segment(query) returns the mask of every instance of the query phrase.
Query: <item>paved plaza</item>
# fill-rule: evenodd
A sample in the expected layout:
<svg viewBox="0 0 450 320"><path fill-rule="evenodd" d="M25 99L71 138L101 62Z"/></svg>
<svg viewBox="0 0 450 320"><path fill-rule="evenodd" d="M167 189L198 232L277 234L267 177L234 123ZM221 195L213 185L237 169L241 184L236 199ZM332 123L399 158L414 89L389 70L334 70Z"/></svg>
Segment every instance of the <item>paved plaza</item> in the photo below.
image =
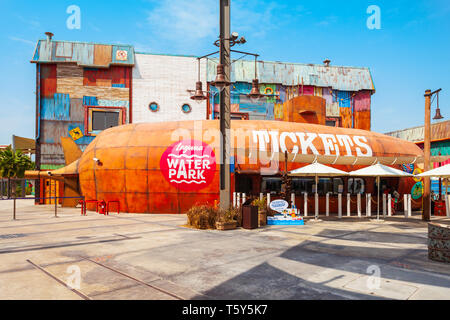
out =
<svg viewBox="0 0 450 320"><path fill-rule="evenodd" d="M54 217L54 206L35 206L32 200L19 200L17 204L17 220L12 220L12 201L0 201L0 299L239 299L450 299L450 265L427 260L427 224L421 221L418 214L406 220L402 215L387 218L384 222L376 222L368 218L346 217L342 219L321 217L323 221L317 222L307 220L305 226L269 226L253 230L238 229L229 231L197 230L184 227L186 215L112 214L105 216L89 211L87 216L80 216L80 208L58 208L58 217ZM449 224L450 219L443 217L433 217L433 221Z"/></svg>

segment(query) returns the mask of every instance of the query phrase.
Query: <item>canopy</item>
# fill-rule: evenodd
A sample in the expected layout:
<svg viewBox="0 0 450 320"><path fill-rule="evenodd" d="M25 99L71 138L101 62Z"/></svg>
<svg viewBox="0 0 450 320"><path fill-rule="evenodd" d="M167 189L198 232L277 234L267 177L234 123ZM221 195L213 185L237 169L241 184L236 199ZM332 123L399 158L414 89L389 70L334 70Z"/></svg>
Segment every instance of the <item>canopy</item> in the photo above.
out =
<svg viewBox="0 0 450 320"><path fill-rule="evenodd" d="M349 172L350 177L351 176L362 176L385 177L399 177L403 176L406 177L410 177L413 175L406 172L393 168L387 166L379 163L374 165L361 169Z"/></svg>
<svg viewBox="0 0 450 320"><path fill-rule="evenodd" d="M396 169L377 163L377 164L361 169L350 172L349 173L350 176L372 176L377 178L377 220L379 220L379 205L380 181L380 177L409 177L413 176L413 175L403 171Z"/></svg>
<svg viewBox="0 0 450 320"><path fill-rule="evenodd" d="M288 173L291 176L315 176L315 218L317 221L318 217L319 206L318 197L318 176L339 176L348 175L347 172L330 167L316 162L301 168L296 169Z"/></svg>
<svg viewBox="0 0 450 320"><path fill-rule="evenodd" d="M344 171L333 168L316 162L301 168L299 168L289 172L290 177L291 176L337 176L348 175L348 173Z"/></svg>
<svg viewBox="0 0 450 320"><path fill-rule="evenodd" d="M442 166L422 173L415 176L422 177L428 177L432 176L433 177L450 178L450 164L449 164Z"/></svg>

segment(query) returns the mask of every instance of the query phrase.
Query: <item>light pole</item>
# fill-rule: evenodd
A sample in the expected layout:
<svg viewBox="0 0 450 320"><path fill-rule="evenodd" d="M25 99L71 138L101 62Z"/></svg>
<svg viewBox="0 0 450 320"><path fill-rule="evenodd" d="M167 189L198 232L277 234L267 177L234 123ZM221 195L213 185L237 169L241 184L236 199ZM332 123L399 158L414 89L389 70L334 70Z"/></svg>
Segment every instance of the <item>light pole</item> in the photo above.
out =
<svg viewBox="0 0 450 320"><path fill-rule="evenodd" d="M425 91L425 104L424 143L424 171L428 171L430 166L431 146L431 99L432 95L439 93L441 89L431 92L429 89ZM430 184L430 177L424 177L423 184L423 206L422 221L430 221L431 213ZM437 108L437 113L434 119L443 118L440 114L439 108ZM436 116L439 112L439 117Z"/></svg>
<svg viewBox="0 0 450 320"><path fill-rule="evenodd" d="M238 34L234 32L230 35L230 0L220 0L220 35L218 40L214 44L219 47L219 63L217 66L217 75L215 79L211 84L219 90L220 104L219 116L221 141L220 142L220 208L226 210L230 209L231 195L231 179L229 162L230 162L231 149L230 138L231 116L230 64L230 52L236 52L255 56L255 77L252 90L248 96L253 99L258 99L261 95L257 87L258 81L256 78L256 62L257 54L233 50L230 48L236 44L243 44L247 42L244 37L238 38ZM203 92L200 80L200 72L199 70L195 93L191 98L196 101L201 101L207 99ZM198 58L198 67L200 71L200 60L218 52L215 52Z"/></svg>
<svg viewBox="0 0 450 320"><path fill-rule="evenodd" d="M220 131L221 135L220 162L220 208L226 210L230 209L230 202L231 194L230 183L231 179L230 174L229 160L231 147L230 142L231 112L230 87L226 86L220 93ZM224 76L226 81L230 83L230 0L220 0L220 55L219 59L220 63L223 67Z"/></svg>

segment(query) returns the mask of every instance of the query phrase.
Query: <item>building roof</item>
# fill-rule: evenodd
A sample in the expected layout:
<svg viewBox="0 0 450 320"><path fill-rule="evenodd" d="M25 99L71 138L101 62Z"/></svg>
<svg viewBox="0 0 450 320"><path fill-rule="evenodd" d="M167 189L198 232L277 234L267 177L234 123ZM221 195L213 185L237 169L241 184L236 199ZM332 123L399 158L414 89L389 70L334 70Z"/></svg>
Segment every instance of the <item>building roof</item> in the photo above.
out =
<svg viewBox="0 0 450 320"><path fill-rule="evenodd" d="M122 45L102 44L82 42L48 40L38 40L34 54L31 63L61 63L68 62L77 63L79 66L108 68L111 65L119 65L134 66L134 47L130 45Z"/></svg>
<svg viewBox="0 0 450 320"><path fill-rule="evenodd" d="M16 150L20 150L27 153L35 153L35 140L33 139L21 137L13 135L13 148Z"/></svg>
<svg viewBox="0 0 450 320"><path fill-rule="evenodd" d="M265 83L289 85L308 85L320 87L330 87L333 89L343 91L375 90L372 77L369 69L364 67L330 66L315 64L308 64L264 61L257 61L257 75L260 83ZM231 70L231 82L246 82L251 83L255 76L255 61L243 60L233 62ZM208 59L207 68L207 81L214 81L216 74L217 59Z"/></svg>
<svg viewBox="0 0 450 320"><path fill-rule="evenodd" d="M399 138L401 139L418 143L424 141L424 126L418 126L416 127L408 128L391 132L385 133L387 135ZM449 120L439 122L431 124L431 141L438 141L450 139L450 120Z"/></svg>

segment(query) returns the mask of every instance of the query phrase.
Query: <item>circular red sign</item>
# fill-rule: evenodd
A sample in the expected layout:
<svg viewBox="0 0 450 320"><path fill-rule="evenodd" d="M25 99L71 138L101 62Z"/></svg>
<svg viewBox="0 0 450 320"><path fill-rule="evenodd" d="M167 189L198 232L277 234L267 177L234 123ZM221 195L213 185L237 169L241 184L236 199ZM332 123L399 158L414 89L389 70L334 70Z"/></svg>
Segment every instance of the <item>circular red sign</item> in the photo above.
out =
<svg viewBox="0 0 450 320"><path fill-rule="evenodd" d="M209 145L201 141L195 140L183 140L175 143L165 150L160 159L160 170L167 181L173 186L184 191L193 191L203 189L212 182L216 168L216 160L214 151Z"/></svg>

